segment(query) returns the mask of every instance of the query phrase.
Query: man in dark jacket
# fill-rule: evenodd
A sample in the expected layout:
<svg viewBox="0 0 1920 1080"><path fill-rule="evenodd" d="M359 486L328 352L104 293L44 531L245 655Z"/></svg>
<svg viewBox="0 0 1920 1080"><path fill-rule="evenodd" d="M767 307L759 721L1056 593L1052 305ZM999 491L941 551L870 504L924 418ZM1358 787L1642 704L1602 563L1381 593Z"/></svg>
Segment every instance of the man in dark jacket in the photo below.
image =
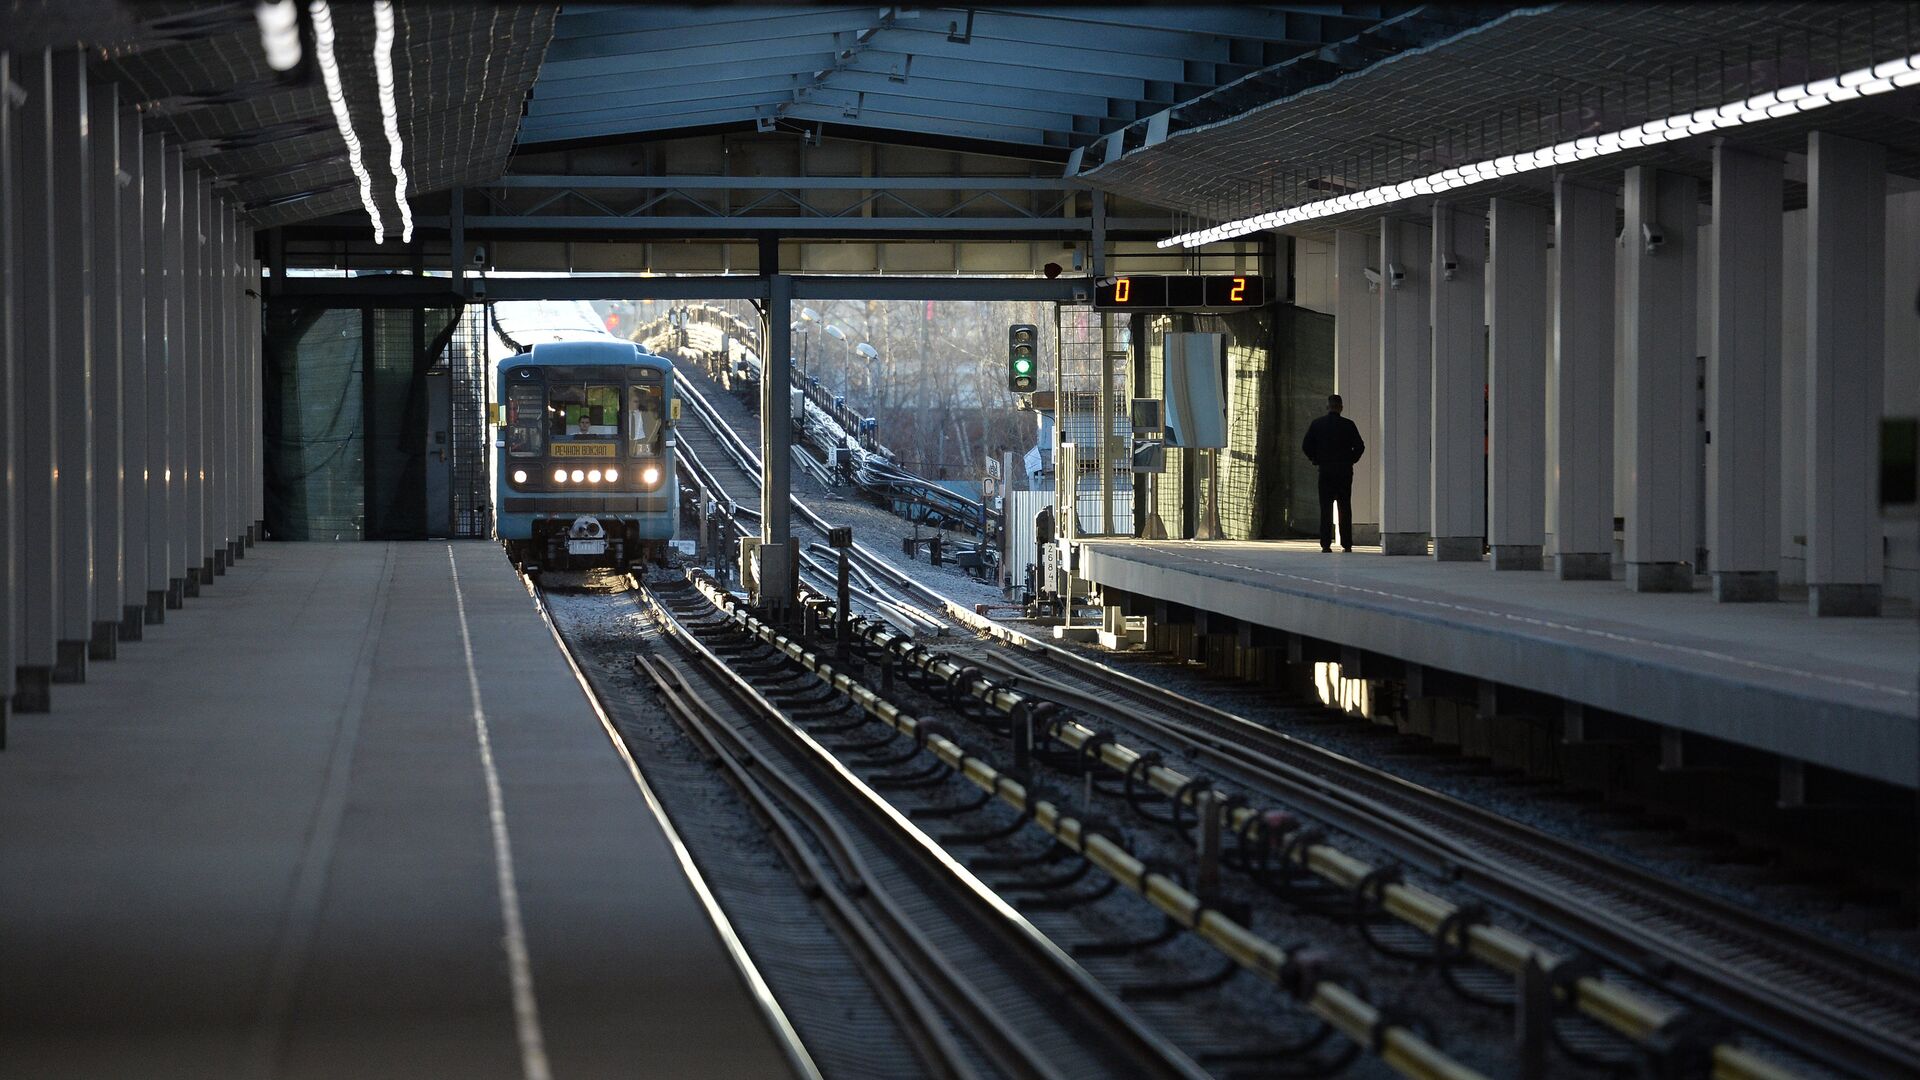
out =
<svg viewBox="0 0 1920 1080"><path fill-rule="evenodd" d="M1311 423L1302 443L1303 452L1319 470L1320 539L1323 552L1332 551L1334 504L1338 504L1340 538L1345 551L1352 551L1353 519L1351 496L1354 465L1364 453L1365 446L1356 425L1342 415L1343 403L1338 394L1327 397L1328 412Z"/></svg>

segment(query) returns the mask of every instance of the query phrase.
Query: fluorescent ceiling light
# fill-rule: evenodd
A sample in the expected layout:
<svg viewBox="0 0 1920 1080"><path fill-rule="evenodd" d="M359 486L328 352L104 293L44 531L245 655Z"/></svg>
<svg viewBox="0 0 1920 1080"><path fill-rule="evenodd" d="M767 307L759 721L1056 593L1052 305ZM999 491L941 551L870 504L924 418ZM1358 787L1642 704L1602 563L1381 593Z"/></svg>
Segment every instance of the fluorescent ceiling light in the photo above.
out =
<svg viewBox="0 0 1920 1080"><path fill-rule="evenodd" d="M394 89L395 83L391 57L395 36L395 22L392 4L387 0L374 0L373 9L376 32L374 59L379 100L385 133L390 149L389 163L396 182L396 198L400 212L403 244L412 242L413 220L408 199L408 178L403 161L403 148L398 123Z"/></svg>
<svg viewBox="0 0 1920 1080"><path fill-rule="evenodd" d="M376 244L384 243L384 223L378 207L373 198L371 178L362 160L361 145L354 131L345 99L335 52L335 32L327 0L311 0L308 9L314 26L317 56L330 106L348 151L350 166L358 181L362 203L371 220Z"/></svg>
<svg viewBox="0 0 1920 1080"><path fill-rule="evenodd" d="M1763 120L1808 112L1841 102L1920 84L1920 53L1811 83L1780 88L1720 106L1650 121L1637 126L1595 136L1585 136L1543 148L1464 165L1403 182L1350 193L1172 236L1156 242L1159 247L1194 247L1420 196L1435 195L1490 179L1560 164L1601 158L1626 150L1738 127Z"/></svg>
<svg viewBox="0 0 1920 1080"><path fill-rule="evenodd" d="M255 11L267 64L275 71L288 71L298 66L303 55L297 25L297 9L293 0L263 0L256 5Z"/></svg>

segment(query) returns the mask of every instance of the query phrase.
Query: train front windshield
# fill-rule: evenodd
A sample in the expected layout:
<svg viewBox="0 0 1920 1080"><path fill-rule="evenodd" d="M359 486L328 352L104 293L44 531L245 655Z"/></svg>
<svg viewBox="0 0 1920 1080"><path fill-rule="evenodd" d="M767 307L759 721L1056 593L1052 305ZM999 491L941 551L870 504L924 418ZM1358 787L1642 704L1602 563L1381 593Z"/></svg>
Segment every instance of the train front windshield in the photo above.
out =
<svg viewBox="0 0 1920 1080"><path fill-rule="evenodd" d="M505 418L507 453L513 458L556 457L655 457L663 455L665 440L664 376L659 370L641 369L630 372L630 383L592 379L558 379L544 383L515 383L507 388Z"/></svg>

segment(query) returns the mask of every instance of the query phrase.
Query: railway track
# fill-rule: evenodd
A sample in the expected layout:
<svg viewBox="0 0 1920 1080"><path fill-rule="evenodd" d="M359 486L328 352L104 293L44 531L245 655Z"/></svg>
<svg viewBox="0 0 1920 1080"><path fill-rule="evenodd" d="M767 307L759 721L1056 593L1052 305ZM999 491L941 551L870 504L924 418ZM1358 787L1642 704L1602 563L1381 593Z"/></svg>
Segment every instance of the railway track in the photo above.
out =
<svg viewBox="0 0 1920 1080"><path fill-rule="evenodd" d="M868 572L955 623L986 634L993 643L960 646L963 662L978 669L981 684L1024 688L1029 696L1077 711L1102 730L1082 729L1082 737L1132 738L1151 750L1177 750L1210 774L1244 790L1209 793L1223 799L1262 795L1389 853L1384 873L1416 870L1472 896L1462 904L1441 901L1448 912L1473 911L1482 900L1572 942L1583 957L1557 959L1586 971L1587 956L1632 979L1637 1017L1613 1014L1614 1027L1644 1045L1683 1037L1712 1044L1715 1067L1728 1075L1788 1075L1777 1062L1868 1076L1903 1075L1920 1059L1920 979L1904 968L1647 872L1159 687L975 615L867 551L855 551ZM1773 1058L1757 1056L1708 1029L1721 1016L1791 1053ZM1448 929L1461 949L1469 936L1457 922ZM716 439L731 435L709 409ZM1125 768L1137 759L1102 749ZM1674 1024L1668 1031L1648 1027L1664 1015ZM796 501L798 516L825 527ZM1676 1030L1683 1019L1697 1026L1690 1033ZM1610 1004L1598 1000L1591 1011L1606 1013ZM1202 786L1182 795L1190 803Z"/></svg>

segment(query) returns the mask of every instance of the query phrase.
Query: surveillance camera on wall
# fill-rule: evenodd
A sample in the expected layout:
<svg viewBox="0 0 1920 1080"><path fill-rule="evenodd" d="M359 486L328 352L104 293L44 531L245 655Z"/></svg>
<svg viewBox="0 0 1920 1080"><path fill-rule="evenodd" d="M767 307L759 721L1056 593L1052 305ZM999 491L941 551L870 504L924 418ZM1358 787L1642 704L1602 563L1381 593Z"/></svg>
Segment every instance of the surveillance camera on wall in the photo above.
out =
<svg viewBox="0 0 1920 1080"><path fill-rule="evenodd" d="M1642 232L1646 251L1649 255L1657 254L1666 241L1663 231L1655 225L1643 223Z"/></svg>
<svg viewBox="0 0 1920 1080"><path fill-rule="evenodd" d="M1363 272L1368 285L1368 292L1377 292L1381 283L1381 275L1377 270L1370 268L1363 268Z"/></svg>
<svg viewBox="0 0 1920 1080"><path fill-rule="evenodd" d="M1444 255L1441 260L1443 279L1450 281L1454 279L1459 267L1459 263L1457 257L1450 255Z"/></svg>
<svg viewBox="0 0 1920 1080"><path fill-rule="evenodd" d="M473 250L471 258L472 263L477 267L482 267L486 265L487 259L486 249L482 246L476 246Z"/></svg>
<svg viewBox="0 0 1920 1080"><path fill-rule="evenodd" d="M476 278L470 280L471 290L471 295L477 299L485 297L487 293L486 282L486 278Z"/></svg>
<svg viewBox="0 0 1920 1080"><path fill-rule="evenodd" d="M1386 271L1386 277L1390 288L1397 290L1405 279L1405 271L1396 264L1388 264Z"/></svg>

